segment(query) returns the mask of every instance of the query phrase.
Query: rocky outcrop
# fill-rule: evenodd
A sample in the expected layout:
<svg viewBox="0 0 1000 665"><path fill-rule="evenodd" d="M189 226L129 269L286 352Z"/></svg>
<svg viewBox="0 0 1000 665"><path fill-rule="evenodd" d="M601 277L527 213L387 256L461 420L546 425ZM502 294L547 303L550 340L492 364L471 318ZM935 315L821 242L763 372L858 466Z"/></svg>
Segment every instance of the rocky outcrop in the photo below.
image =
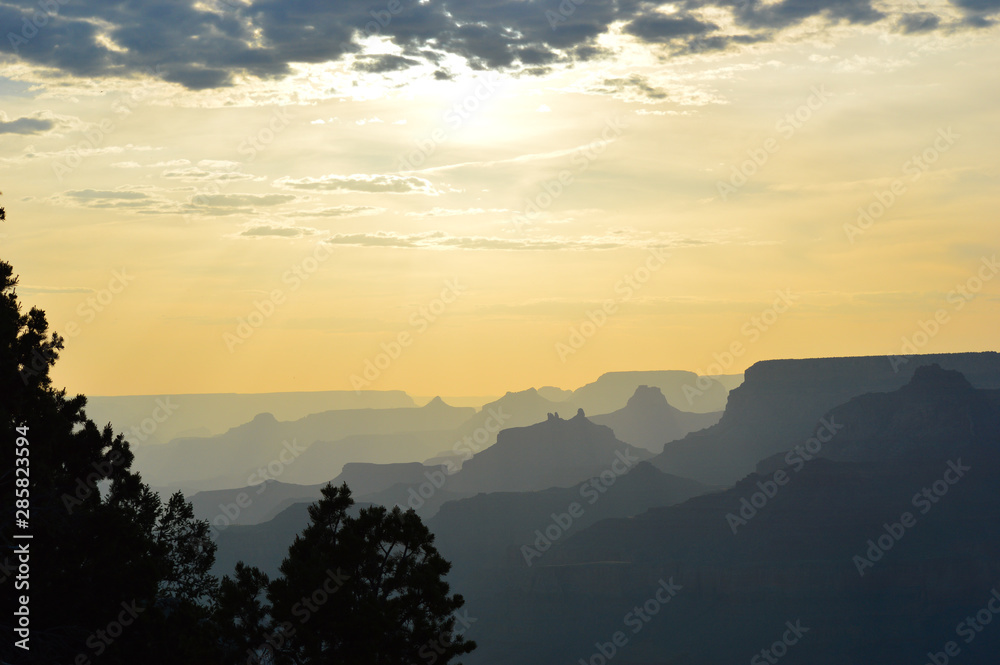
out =
<svg viewBox="0 0 1000 665"><path fill-rule="evenodd" d="M937 364L943 368L960 371L974 388L1000 389L1000 353L984 353L941 354L912 356L902 362L899 358L883 356L797 360L779 360L758 362L748 369L744 383L731 392L726 410L718 424L665 446L663 452L651 461L661 470L712 484L730 484L754 470L758 461L787 450L813 436L821 425L820 419L829 411L855 397L865 394L897 390L909 381L918 367Z"/></svg>

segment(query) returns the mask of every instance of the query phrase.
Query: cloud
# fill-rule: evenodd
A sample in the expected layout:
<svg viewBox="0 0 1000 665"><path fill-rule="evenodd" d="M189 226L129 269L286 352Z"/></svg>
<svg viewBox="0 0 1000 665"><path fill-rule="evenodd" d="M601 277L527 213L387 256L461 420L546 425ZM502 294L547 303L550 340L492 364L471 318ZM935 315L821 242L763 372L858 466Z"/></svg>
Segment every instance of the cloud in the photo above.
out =
<svg viewBox="0 0 1000 665"><path fill-rule="evenodd" d="M247 217L257 216L263 211L259 209L277 206L296 201L298 196L283 194L226 194L196 193L190 197L187 212L198 215L219 216L225 216L238 214Z"/></svg>
<svg viewBox="0 0 1000 665"><path fill-rule="evenodd" d="M47 22L31 37L10 45L16 59L82 78L153 76L197 91L225 87L249 77L272 79L288 76L296 63L350 62L361 74L385 74L413 67L435 66L434 78L441 79L451 76L439 63L458 58L474 69L509 69L529 74L546 72L555 65L581 62L610 55L601 39L620 30L638 41L661 46L674 55L719 50L767 39L779 40L781 31L814 19L819 28L842 24L869 25L888 17L874 0L620 0L616 2L569 2L565 0L427 0L352 0L348 2L312 2L304 0L256 0L252 2L222 2L138 0L126 3L77 3L47 16ZM987 17L1000 12L1000 0L950 0L949 4L966 15L965 27L991 25ZM37 0L9 0L0 5L0 25L22 26L38 11ZM398 53L365 55L364 43L377 36ZM950 8L943 3L938 12L943 16ZM901 19L905 30L915 19ZM924 19L924 30L935 29Z"/></svg>
<svg viewBox="0 0 1000 665"><path fill-rule="evenodd" d="M206 169L218 169L229 170L231 171L237 169L241 164L237 162L228 160L206 160L200 160L197 164L198 167Z"/></svg>
<svg viewBox="0 0 1000 665"><path fill-rule="evenodd" d="M195 167L191 167L183 169L169 171L165 171L160 175L165 178L176 179L188 181L242 181L256 179L252 175L235 171L208 171ZM258 178L260 181L264 178Z"/></svg>
<svg viewBox="0 0 1000 665"><path fill-rule="evenodd" d="M262 206L273 206L294 201L297 197L293 195L271 194L265 195L243 194L215 194L209 195L203 194L196 196L193 202L199 205L208 206L239 208Z"/></svg>
<svg viewBox="0 0 1000 665"><path fill-rule="evenodd" d="M295 215L301 217L347 217L369 215L380 213L386 210L383 208L368 206L341 205L319 209L299 212Z"/></svg>
<svg viewBox="0 0 1000 665"><path fill-rule="evenodd" d="M646 42L662 43L682 38L704 35L717 29L718 25L708 22L701 21L690 15L675 15L649 14L637 18L629 23L624 28L625 32L635 36Z"/></svg>
<svg viewBox="0 0 1000 665"><path fill-rule="evenodd" d="M619 78L605 79L601 85L606 91L617 93L621 96L626 97L632 96L651 101L661 101L667 99L668 94L664 89L651 85L645 76L634 74L626 78Z"/></svg>
<svg viewBox="0 0 1000 665"><path fill-rule="evenodd" d="M380 247L441 250L485 250L518 251L593 250L608 250L628 248L665 248L669 246L686 246L698 241L684 239L677 241L668 241L661 238L641 239L621 235L608 237L590 236L575 238L552 237L548 238L507 238L480 236L454 236L441 231L432 231L408 234L384 231L370 233L335 234L324 241L331 244L361 247Z"/></svg>
<svg viewBox="0 0 1000 665"><path fill-rule="evenodd" d="M6 113L0 110L0 134L37 135L52 133L65 130L82 132L94 129L97 125L86 122L75 116L57 114L49 110L37 111L29 115L13 119L9 119Z"/></svg>
<svg viewBox="0 0 1000 665"><path fill-rule="evenodd" d="M572 148L560 149L542 153L531 153L513 157L486 161L454 163L411 171L408 173L427 173L466 168L491 168L504 164L517 164L556 159L585 152L592 151L597 144L607 145L618 139L615 138L604 138L599 136L590 142ZM628 127L627 123L623 117L616 117L613 122L615 127Z"/></svg>
<svg viewBox="0 0 1000 665"><path fill-rule="evenodd" d="M451 209L435 207L429 210L417 212L408 212L406 216L423 217L440 217L461 216L476 215L492 213L509 213L509 209L497 208L486 209L480 208L458 209Z"/></svg>
<svg viewBox="0 0 1000 665"><path fill-rule="evenodd" d="M403 70L421 64L420 61L405 57L396 55L382 55L362 56L360 60L356 61L354 65L355 70L371 73L382 73Z"/></svg>
<svg viewBox="0 0 1000 665"><path fill-rule="evenodd" d="M851 24L868 25L886 17L884 13L874 8L872 0L782 0L778 2L765 4L757 0L750 0L739 4L734 16L738 25L749 28L776 30L795 26L810 18L821 17L832 24L843 22ZM722 6L726 4L725 0L708 0L707 4Z"/></svg>
<svg viewBox="0 0 1000 665"><path fill-rule="evenodd" d="M25 117L21 117L11 121L0 120L0 134L18 134L25 135L42 133L51 129L55 126L55 122L50 119L46 119Z"/></svg>
<svg viewBox="0 0 1000 665"><path fill-rule="evenodd" d="M135 161L129 161L112 163L110 166L118 168L164 168L190 165L191 161L184 159L177 159L175 160L163 161L145 165Z"/></svg>
<svg viewBox="0 0 1000 665"><path fill-rule="evenodd" d="M898 31L907 34L922 33L934 31L940 26L940 19L937 15L927 12L919 12L915 13L905 14L900 17L896 25Z"/></svg>
<svg viewBox="0 0 1000 665"><path fill-rule="evenodd" d="M139 187L122 187L112 190L98 190L92 189L72 190L51 196L47 199L51 204L72 208L115 209L130 213L147 215L156 214L179 214L185 211L185 207L180 203L162 195L163 189L147 186Z"/></svg>
<svg viewBox="0 0 1000 665"><path fill-rule="evenodd" d="M77 293L93 293L94 289L86 287L71 287L49 286L27 286L19 285L17 289L20 295L62 294Z"/></svg>
<svg viewBox="0 0 1000 665"><path fill-rule="evenodd" d="M711 77L724 78L728 75L724 70L716 70L709 73L703 73L700 79L696 77L671 77L667 80L651 80L648 76L636 73L626 73L616 76L589 76L572 85L570 89L576 92L591 95L611 96L626 102L647 105L654 105L668 103L683 106L700 106L727 103L715 90L705 85L704 81ZM694 47L691 43L684 47Z"/></svg>
<svg viewBox="0 0 1000 665"><path fill-rule="evenodd" d="M132 200L148 198L148 194L143 192L131 191L116 191L85 189L65 192L63 196L81 200L108 199L115 199Z"/></svg>
<svg viewBox="0 0 1000 665"><path fill-rule="evenodd" d="M75 145L56 151L38 151L32 146L27 147L22 153L13 157L0 157L0 165L17 165L35 162L37 160L60 160L86 158L97 155L119 154L129 151L148 151L161 149L149 146L138 146L131 144L123 146L107 146L95 148L91 148Z"/></svg>
<svg viewBox="0 0 1000 665"><path fill-rule="evenodd" d="M238 235L245 237L271 237L294 238L310 235L317 233L316 229L288 226L258 225L247 228Z"/></svg>
<svg viewBox="0 0 1000 665"><path fill-rule="evenodd" d="M428 180L414 176L404 176L388 174L354 174L346 176L331 174L316 178L310 177L295 179L288 177L283 177L274 181L273 185L284 189L322 191L344 191L378 193L417 193L435 196L439 193Z"/></svg>

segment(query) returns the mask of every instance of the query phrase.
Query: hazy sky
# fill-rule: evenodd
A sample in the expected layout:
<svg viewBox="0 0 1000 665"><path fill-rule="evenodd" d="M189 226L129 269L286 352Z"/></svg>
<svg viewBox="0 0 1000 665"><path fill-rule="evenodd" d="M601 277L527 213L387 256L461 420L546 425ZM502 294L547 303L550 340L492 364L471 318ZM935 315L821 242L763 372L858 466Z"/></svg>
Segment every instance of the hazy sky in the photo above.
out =
<svg viewBox="0 0 1000 665"><path fill-rule="evenodd" d="M374 1L57 3L0 2L3 71L0 81L0 188L9 221L0 228L0 254L21 275L20 300L43 308L67 344L54 378L72 392L110 394L399 388L418 394L490 394L548 384L574 388L611 369L678 369L733 373L766 358L995 350L1000 318L996 215L1000 174L998 0L932 2L687 0L682 2Z"/></svg>

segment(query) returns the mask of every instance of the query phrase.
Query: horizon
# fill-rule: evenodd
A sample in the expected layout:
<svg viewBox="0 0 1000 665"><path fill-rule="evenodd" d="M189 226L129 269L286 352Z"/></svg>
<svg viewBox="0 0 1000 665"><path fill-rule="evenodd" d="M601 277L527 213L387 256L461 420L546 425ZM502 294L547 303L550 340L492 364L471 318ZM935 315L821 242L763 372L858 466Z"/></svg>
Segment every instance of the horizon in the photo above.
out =
<svg viewBox="0 0 1000 665"><path fill-rule="evenodd" d="M614 374L685 371L710 378L744 376L747 370L755 364L779 361L844 359L853 358L873 358L884 357L892 365L893 358L904 358L934 355L977 354L1000 353L1000 350L985 349L965 351L945 351L907 355L895 354L866 354L847 356L821 356L764 358L756 361L744 369L721 374L715 373L699 374L692 370L670 368L609 370L602 371L590 380L572 387L535 382L526 387L506 390L493 394L449 393L442 392L421 394L404 388L384 387L365 389L361 392L401 392L412 398L415 402L427 402L437 398L447 401L449 398L467 400L481 399L492 400L498 399L505 394L552 388L571 392L595 382L605 375ZM350 389L326 388L327 389L307 390L245 392L231 391L204 393L168 393L160 392L117 394L87 394L86 397L125 397L201 395L248 395L293 394L297 393L308 394L332 392L358 392Z"/></svg>

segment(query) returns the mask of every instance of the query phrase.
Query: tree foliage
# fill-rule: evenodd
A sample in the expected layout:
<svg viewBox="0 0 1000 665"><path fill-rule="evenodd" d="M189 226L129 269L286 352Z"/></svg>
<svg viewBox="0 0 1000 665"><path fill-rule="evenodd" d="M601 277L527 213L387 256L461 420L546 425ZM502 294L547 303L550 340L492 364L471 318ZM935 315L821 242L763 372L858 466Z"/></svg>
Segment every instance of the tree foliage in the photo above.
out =
<svg viewBox="0 0 1000 665"><path fill-rule="evenodd" d="M53 387L49 372L65 345L62 337L49 331L44 312L34 307L24 314L16 295L17 279L10 264L0 261L0 431L6 463L0 486L4 499L2 532L4 585L15 581L14 532L30 533L30 580L13 594L30 598L31 631L27 651L13 646L10 638L0 647L5 663L49 663L206 662L214 643L207 621L216 580L207 573L214 560L214 545L205 537L209 525L194 520L191 507L179 493L165 503L131 469L133 458L128 442L109 425L101 429L85 415L86 398L81 395L70 397ZM17 527L13 498L15 493L14 448L19 426L27 434L30 502L28 528ZM13 635L12 612L6 611L2 622L8 635ZM180 640L174 630L188 629L188 636Z"/></svg>
<svg viewBox="0 0 1000 665"><path fill-rule="evenodd" d="M373 506L352 512L353 500L346 484L337 487L327 485L319 502L310 507L310 524L290 547L277 579L269 583L259 572L238 567L236 580L223 579L222 587L241 597L245 612L233 621L245 626L244 634L255 636L240 654L259 655L258 662L285 664L377 664L444 663L475 648L475 643L464 639L456 628L456 614L465 602L460 595L452 595L445 579L450 567L433 546L433 536L414 511ZM266 586L269 605L261 605L259 600Z"/></svg>

